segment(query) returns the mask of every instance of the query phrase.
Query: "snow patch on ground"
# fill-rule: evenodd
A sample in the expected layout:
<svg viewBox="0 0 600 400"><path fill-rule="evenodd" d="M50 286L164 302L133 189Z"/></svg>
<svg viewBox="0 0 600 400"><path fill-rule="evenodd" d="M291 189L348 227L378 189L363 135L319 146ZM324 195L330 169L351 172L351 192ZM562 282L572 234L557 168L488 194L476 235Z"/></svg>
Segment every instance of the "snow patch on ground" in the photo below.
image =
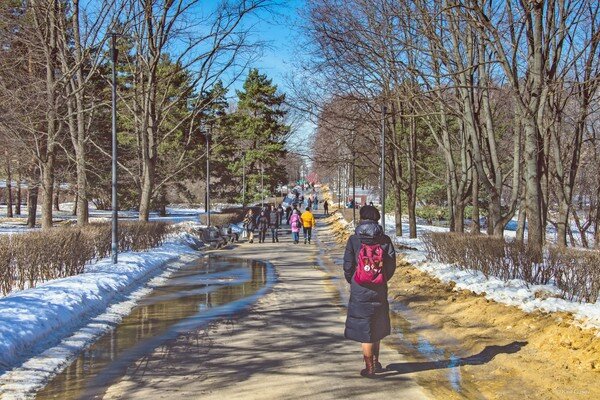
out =
<svg viewBox="0 0 600 400"><path fill-rule="evenodd" d="M141 287L151 274L159 273L161 267L167 263L186 255L198 254L191 246L196 241L190 234L182 233L168 240L163 246L144 252L130 252L119 254L119 264L113 265L108 258L89 265L82 274L66 278L49 281L36 287L14 293L0 299L0 371L5 371L27 358L54 345L88 322L91 317L102 312L112 303L119 302L107 310L107 314L93 319L88 330L79 335L63 341L65 351L76 351L106 329L115 320L127 314L137 299L146 294L146 289L141 289L130 295L134 289ZM64 362L64 354L60 352L48 355L49 362Z"/></svg>

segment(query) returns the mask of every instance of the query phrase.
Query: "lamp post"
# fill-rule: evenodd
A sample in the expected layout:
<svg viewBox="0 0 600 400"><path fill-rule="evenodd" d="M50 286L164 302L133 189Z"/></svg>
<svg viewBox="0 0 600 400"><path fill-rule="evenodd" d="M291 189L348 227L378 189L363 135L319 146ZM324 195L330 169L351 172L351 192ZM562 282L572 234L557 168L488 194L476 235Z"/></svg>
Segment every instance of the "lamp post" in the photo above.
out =
<svg viewBox="0 0 600 400"><path fill-rule="evenodd" d="M206 192L205 210L207 217L207 225L209 228L211 224L210 219L210 161L209 157L210 153L210 137L212 133L212 123L210 123L208 127L205 131L206 143L206 187L205 194Z"/></svg>
<svg viewBox="0 0 600 400"><path fill-rule="evenodd" d="M111 35L111 48L112 70L112 80L111 84L112 88L111 100L112 106L112 180L111 184L112 188L112 225L111 256L113 264L118 263L118 200L117 195L118 189L117 172L117 144L117 95L116 70L116 64L118 60L118 51L116 45L117 35L114 31Z"/></svg>
<svg viewBox="0 0 600 400"><path fill-rule="evenodd" d="M352 192L353 218L353 222L355 226L356 224L356 195L355 190L356 186L355 179L355 163L356 153L353 149L352 166Z"/></svg>
<svg viewBox="0 0 600 400"><path fill-rule="evenodd" d="M382 115L381 138L381 193L381 207L382 211L381 216L381 222L383 230L385 234L385 202L386 198L385 177L385 129L386 127L385 122L387 110L386 106L382 106Z"/></svg>
<svg viewBox="0 0 600 400"><path fill-rule="evenodd" d="M246 152L242 153L242 170L243 174L242 179L242 207L245 208L245 204L246 191L245 172L245 160Z"/></svg>
<svg viewBox="0 0 600 400"><path fill-rule="evenodd" d="M341 168L342 167L338 166L338 208L341 209Z"/></svg>
<svg viewBox="0 0 600 400"><path fill-rule="evenodd" d="M264 185L264 166L261 162L261 187L262 201L261 206L264 207L265 200Z"/></svg>

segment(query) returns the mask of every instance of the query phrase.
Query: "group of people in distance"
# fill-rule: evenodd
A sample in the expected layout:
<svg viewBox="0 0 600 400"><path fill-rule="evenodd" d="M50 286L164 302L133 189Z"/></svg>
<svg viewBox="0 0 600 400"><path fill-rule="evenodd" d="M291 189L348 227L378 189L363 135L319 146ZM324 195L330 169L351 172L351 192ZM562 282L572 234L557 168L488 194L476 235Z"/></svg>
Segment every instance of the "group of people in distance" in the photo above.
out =
<svg viewBox="0 0 600 400"><path fill-rule="evenodd" d="M307 207L302 214L295 204L293 207L291 205L284 209L281 203L277 208L270 205L265 205L257 216L253 209L249 209L243 221L243 226L245 230L249 243L254 243L254 232L258 230L259 243L265 243L267 231L270 229L271 237L273 243L279 242L279 230L282 226L284 217L291 229L293 242L298 245L300 238L300 232L302 229L304 236L304 244L311 244L312 232L315 225L315 218L311 211L311 207Z"/></svg>

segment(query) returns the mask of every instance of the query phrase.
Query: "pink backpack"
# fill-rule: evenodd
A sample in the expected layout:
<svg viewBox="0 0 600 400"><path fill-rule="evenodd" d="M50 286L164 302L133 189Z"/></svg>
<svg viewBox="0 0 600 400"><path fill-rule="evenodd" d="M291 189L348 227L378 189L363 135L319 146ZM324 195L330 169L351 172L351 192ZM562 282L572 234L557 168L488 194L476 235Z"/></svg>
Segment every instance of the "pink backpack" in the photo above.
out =
<svg viewBox="0 0 600 400"><path fill-rule="evenodd" d="M357 264L354 279L359 285L382 285L386 283L386 280L383 269L383 249L380 244L369 245L362 243L357 258Z"/></svg>

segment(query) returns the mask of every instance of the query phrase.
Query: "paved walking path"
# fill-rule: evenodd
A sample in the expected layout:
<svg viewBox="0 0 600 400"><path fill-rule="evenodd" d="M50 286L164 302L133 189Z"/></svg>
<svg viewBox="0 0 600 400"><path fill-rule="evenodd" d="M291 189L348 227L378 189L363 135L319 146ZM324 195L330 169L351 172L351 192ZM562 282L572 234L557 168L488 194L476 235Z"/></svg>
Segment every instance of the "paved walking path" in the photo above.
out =
<svg viewBox="0 0 600 400"><path fill-rule="evenodd" d="M286 235L280 243L242 244L226 255L271 261L279 277L271 292L259 301L249 312L232 320L215 324L206 329L180 337L176 342L163 346L128 370L128 375L108 390L105 397L109 399L294 399L299 398L322 399L341 399L345 398L368 399L396 398L405 400L426 398L422 390L409 375L391 375L375 380L362 379L358 374L363 365L360 345L343 339L344 313L335 288L318 265L319 245L294 245ZM396 351L382 347L381 359L384 364L404 361Z"/></svg>

